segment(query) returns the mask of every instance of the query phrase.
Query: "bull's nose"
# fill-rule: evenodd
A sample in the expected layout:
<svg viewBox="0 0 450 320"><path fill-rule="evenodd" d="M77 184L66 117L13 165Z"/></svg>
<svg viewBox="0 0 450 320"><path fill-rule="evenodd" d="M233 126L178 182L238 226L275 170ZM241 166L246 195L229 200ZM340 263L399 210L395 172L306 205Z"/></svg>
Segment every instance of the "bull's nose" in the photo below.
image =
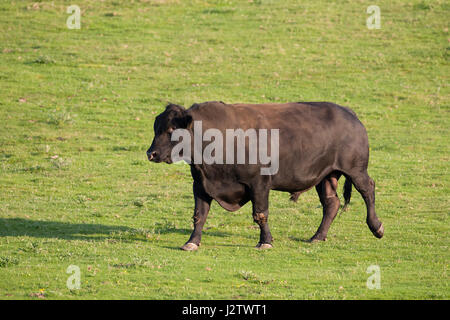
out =
<svg viewBox="0 0 450 320"><path fill-rule="evenodd" d="M153 152L147 152L147 156L149 161L151 161L157 156L157 152L155 151L151 151Z"/></svg>

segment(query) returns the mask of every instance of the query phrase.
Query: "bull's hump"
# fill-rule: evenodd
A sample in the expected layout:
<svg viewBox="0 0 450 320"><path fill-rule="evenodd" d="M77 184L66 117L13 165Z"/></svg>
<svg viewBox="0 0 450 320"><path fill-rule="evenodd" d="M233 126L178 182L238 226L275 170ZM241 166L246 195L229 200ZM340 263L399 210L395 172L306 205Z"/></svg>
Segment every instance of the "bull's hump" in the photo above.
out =
<svg viewBox="0 0 450 320"><path fill-rule="evenodd" d="M222 101L206 101L208 102L198 103L194 103L189 109L193 110L200 109L209 108L207 107L219 105L220 106L227 106L225 105L227 104Z"/></svg>

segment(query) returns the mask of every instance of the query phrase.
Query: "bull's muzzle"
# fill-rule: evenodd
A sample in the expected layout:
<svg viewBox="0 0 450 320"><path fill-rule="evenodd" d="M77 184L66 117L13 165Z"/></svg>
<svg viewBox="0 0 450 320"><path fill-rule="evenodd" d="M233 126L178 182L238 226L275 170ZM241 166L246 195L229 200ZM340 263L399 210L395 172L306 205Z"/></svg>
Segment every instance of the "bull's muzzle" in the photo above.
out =
<svg viewBox="0 0 450 320"><path fill-rule="evenodd" d="M147 151L147 156L149 161L154 161L157 156L158 155L156 151Z"/></svg>

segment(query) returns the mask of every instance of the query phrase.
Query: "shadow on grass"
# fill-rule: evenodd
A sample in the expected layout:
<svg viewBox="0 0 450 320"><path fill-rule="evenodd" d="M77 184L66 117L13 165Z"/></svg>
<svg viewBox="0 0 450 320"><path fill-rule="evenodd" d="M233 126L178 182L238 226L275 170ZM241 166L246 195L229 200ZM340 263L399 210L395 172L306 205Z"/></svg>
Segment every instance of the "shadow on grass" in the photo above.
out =
<svg viewBox="0 0 450 320"><path fill-rule="evenodd" d="M193 231L184 228L178 229L169 225L159 224L151 230L143 229L139 229L121 226L81 223L82 224L74 223L51 221L41 221L18 218L0 218L0 237L13 236L27 236L41 238L54 238L68 240L97 240L146 241L154 235L178 233L188 235ZM209 235L224 237L228 234L218 231L211 231Z"/></svg>
<svg viewBox="0 0 450 320"><path fill-rule="evenodd" d="M311 237L309 238L302 238L290 236L288 238L293 241L298 242L300 242L312 244L320 243L323 241L317 241L319 240L313 241L311 241Z"/></svg>
<svg viewBox="0 0 450 320"><path fill-rule="evenodd" d="M114 226L98 224L76 224L64 222L50 221L41 221L18 218L0 218L0 237L11 236L26 236L44 238L55 238L69 240L104 240L111 237L116 238L116 234L133 231L135 229L123 226Z"/></svg>

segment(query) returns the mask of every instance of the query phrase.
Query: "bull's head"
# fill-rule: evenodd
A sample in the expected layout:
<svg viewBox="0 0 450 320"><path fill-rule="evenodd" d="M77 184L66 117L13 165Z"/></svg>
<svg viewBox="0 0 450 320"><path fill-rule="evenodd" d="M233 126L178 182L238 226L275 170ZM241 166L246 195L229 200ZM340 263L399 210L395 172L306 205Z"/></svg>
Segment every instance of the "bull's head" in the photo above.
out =
<svg viewBox="0 0 450 320"><path fill-rule="evenodd" d="M172 163L171 154L173 148L178 141L171 141L171 134L176 129L186 129L190 127L193 120L184 107L173 104L169 104L164 111L156 117L154 124L154 138L150 147L147 151L147 156L150 161Z"/></svg>

